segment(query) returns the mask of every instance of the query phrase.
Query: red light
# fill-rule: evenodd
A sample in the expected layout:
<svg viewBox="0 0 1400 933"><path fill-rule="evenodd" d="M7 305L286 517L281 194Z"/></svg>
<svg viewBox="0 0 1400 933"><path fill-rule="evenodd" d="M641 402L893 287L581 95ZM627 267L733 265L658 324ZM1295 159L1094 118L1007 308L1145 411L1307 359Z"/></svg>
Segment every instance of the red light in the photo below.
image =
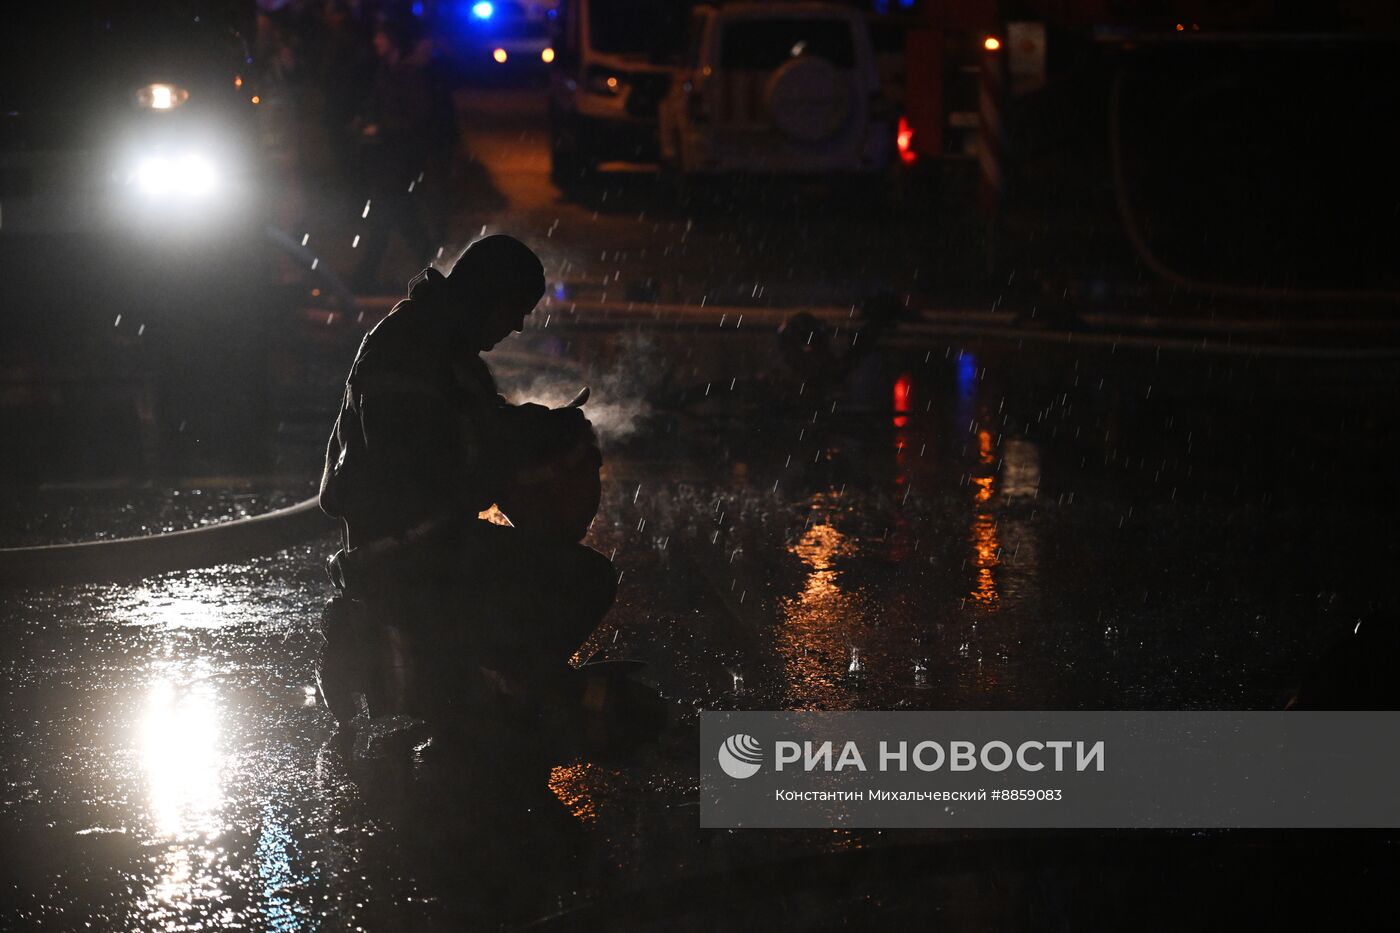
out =
<svg viewBox="0 0 1400 933"><path fill-rule="evenodd" d="M893 392L893 402L894 410L901 413L909 411L910 398L912 394L912 378L907 374L903 374L895 380Z"/></svg>
<svg viewBox="0 0 1400 933"><path fill-rule="evenodd" d="M905 164L913 164L917 158L917 153L914 147L914 131L908 122L907 117L901 116L898 123L896 142L901 161Z"/></svg>

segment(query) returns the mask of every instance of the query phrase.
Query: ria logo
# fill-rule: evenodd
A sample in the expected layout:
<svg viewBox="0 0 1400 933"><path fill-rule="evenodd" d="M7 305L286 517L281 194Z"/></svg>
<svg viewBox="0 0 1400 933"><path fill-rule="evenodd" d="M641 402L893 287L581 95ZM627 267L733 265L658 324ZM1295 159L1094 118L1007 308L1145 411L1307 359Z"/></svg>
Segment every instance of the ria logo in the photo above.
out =
<svg viewBox="0 0 1400 933"><path fill-rule="evenodd" d="M740 733L730 736L721 746L718 752L718 761L721 768L729 777L736 779L745 779L751 777L760 769L762 762L762 749L758 740L749 735Z"/></svg>

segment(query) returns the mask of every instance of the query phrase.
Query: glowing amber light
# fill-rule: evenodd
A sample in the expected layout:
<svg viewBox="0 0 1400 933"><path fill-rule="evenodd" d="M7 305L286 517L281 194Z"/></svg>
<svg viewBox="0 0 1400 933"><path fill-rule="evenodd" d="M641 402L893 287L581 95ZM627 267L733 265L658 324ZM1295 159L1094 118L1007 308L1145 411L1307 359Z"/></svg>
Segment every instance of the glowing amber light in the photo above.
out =
<svg viewBox="0 0 1400 933"><path fill-rule="evenodd" d="M234 84L235 88L241 88L243 84L243 80L240 76L236 75L234 79Z"/></svg>
<svg viewBox="0 0 1400 933"><path fill-rule="evenodd" d="M498 63L504 63L507 61L508 57L506 50L502 48L496 48L492 54L493 59Z"/></svg>
<svg viewBox="0 0 1400 933"><path fill-rule="evenodd" d="M137 102L143 107L159 111L169 111L179 106L188 100L189 94L185 89L169 84L152 84L139 89L137 93Z"/></svg>
<svg viewBox="0 0 1400 933"><path fill-rule="evenodd" d="M613 89L615 90L618 86L618 79L615 77L609 76L606 81L606 84L609 89Z"/></svg>
<svg viewBox="0 0 1400 933"><path fill-rule="evenodd" d="M251 103L255 105L260 104L260 97L255 95L251 99Z"/></svg>
<svg viewBox="0 0 1400 933"><path fill-rule="evenodd" d="M984 49L988 51L998 51L1001 47L1001 42L996 36L989 36L984 39Z"/></svg>
<svg viewBox="0 0 1400 933"><path fill-rule="evenodd" d="M549 64L553 62L555 58L555 53L552 48L546 47L541 52L541 58L544 63Z"/></svg>
<svg viewBox="0 0 1400 933"><path fill-rule="evenodd" d="M990 432L986 430L980 430L978 433L979 451L979 459L982 464L989 465L994 462L994 451L992 439Z"/></svg>

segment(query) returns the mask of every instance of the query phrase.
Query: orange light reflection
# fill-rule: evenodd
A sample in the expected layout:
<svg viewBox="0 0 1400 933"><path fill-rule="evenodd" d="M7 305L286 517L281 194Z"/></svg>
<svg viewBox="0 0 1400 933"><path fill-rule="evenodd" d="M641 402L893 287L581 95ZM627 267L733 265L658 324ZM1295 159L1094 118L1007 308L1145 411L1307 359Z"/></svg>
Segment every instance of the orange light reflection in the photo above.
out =
<svg viewBox="0 0 1400 933"><path fill-rule="evenodd" d="M552 768L548 782L549 790L569 811L572 816L583 823L595 822L598 816L595 801L590 791L590 787L597 778L599 770L597 766L589 762L576 762L567 766L556 766Z"/></svg>
<svg viewBox="0 0 1400 933"><path fill-rule="evenodd" d="M777 649L784 661L783 677L794 709L839 706L850 698L840 682L850 647L850 626L862 617L856 594L846 592L840 585L837 561L855 552L854 544L824 517L814 517L813 522L788 550L809 567L810 571L800 592L781 601L782 618L777 630ZM827 502L819 495L813 502L814 511Z"/></svg>
<svg viewBox="0 0 1400 933"><path fill-rule="evenodd" d="M975 490L973 498L976 510L971 529L973 549L973 565L976 571L976 581L969 595L974 602L986 606L996 605L1000 597L994 571L1000 564L1001 543L999 539L997 519L987 507L995 495L995 474L970 477L970 484ZM982 429L978 434L979 462L987 467L996 462L991 433Z"/></svg>

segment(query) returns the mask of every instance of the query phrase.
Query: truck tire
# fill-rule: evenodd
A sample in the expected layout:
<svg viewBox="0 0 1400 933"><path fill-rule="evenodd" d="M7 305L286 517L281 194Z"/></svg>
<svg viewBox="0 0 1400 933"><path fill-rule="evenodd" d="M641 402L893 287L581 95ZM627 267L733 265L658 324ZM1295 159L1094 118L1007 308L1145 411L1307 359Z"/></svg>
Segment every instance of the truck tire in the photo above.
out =
<svg viewBox="0 0 1400 933"><path fill-rule="evenodd" d="M787 137L801 143L816 143L832 138L843 128L853 108L846 79L829 61L813 56L803 56L788 61L769 78L764 95L766 106L776 128Z"/></svg>

